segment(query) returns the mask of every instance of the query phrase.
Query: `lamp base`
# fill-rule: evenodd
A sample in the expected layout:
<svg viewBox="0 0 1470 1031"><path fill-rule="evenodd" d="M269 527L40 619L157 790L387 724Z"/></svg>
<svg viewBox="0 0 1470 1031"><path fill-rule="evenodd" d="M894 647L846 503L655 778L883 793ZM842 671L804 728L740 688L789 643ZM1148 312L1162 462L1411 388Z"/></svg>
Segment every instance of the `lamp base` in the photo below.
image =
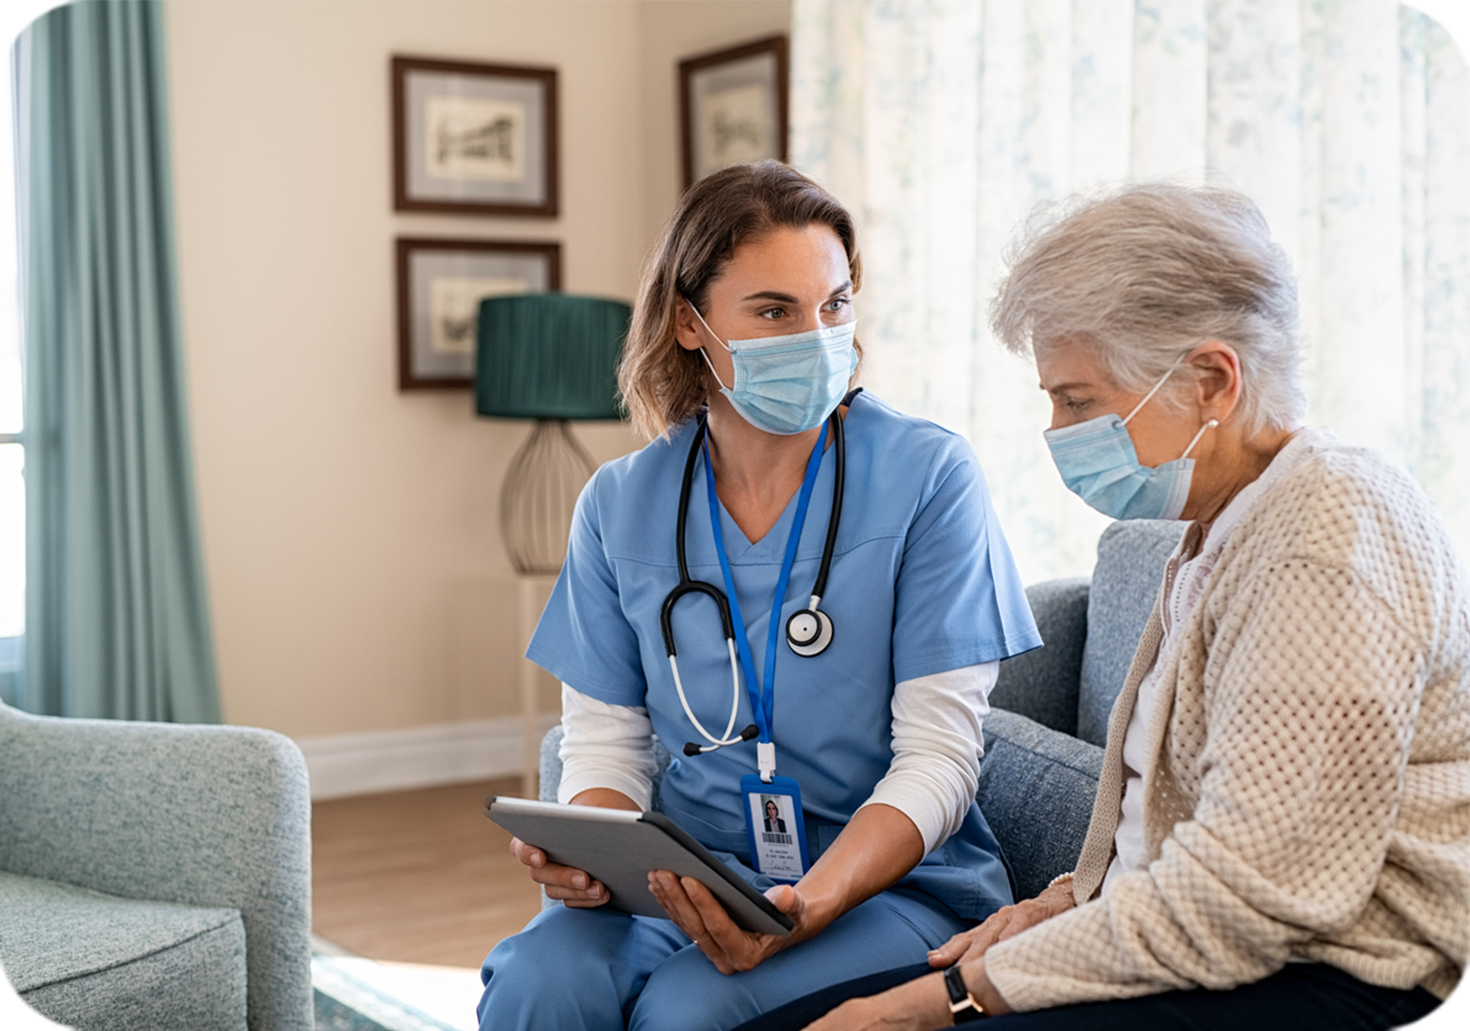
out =
<svg viewBox="0 0 1470 1031"><path fill-rule="evenodd" d="M577 498L594 471L596 463L572 435L569 420L538 419L526 441L514 457L502 487L500 513L502 538L513 566L519 574L558 574L566 556L567 542Z"/></svg>

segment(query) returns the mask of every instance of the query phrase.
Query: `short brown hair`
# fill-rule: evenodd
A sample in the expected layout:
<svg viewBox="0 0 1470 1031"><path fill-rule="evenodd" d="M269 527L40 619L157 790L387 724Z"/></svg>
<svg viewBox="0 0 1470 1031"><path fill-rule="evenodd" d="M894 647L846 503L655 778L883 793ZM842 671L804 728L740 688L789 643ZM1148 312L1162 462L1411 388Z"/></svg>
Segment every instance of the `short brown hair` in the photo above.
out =
<svg viewBox="0 0 1470 1031"><path fill-rule="evenodd" d="M834 230L847 254L853 290L860 287L861 268L854 221L850 213L815 181L779 161L767 160L727 167L694 184L685 192L643 270L636 301L619 368L619 388L635 429L647 437L667 436L669 429L691 417L707 400L707 382L700 356L679 346L675 337L675 312L680 295L704 311L710 286L741 244L779 227L803 228L818 223Z"/></svg>

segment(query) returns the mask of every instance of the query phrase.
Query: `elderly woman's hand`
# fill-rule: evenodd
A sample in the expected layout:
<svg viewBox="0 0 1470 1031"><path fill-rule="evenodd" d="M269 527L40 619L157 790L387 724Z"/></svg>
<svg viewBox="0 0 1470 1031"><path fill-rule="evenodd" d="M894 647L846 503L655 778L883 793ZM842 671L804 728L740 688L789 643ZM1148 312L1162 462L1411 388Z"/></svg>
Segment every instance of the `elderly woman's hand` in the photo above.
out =
<svg viewBox="0 0 1470 1031"><path fill-rule="evenodd" d="M920 977L878 995L848 1001L808 1027L804 1031L933 1031L953 1024L948 992L940 973ZM982 1006L988 1015L996 1016L1011 1012L1004 999L989 981L982 960L962 966L961 972L972 997Z"/></svg>
<svg viewBox="0 0 1470 1031"><path fill-rule="evenodd" d="M809 1026L805 1031L928 1031L949 1026L952 1022L947 993L940 974L933 974L918 978L878 995L850 1000Z"/></svg>
<svg viewBox="0 0 1470 1031"><path fill-rule="evenodd" d="M943 945L929 953L928 959L931 966L942 969L957 963L965 963L981 958L991 946L1074 907L1073 889L1070 879L1050 886L1034 898L1001 908L980 925L953 937Z"/></svg>

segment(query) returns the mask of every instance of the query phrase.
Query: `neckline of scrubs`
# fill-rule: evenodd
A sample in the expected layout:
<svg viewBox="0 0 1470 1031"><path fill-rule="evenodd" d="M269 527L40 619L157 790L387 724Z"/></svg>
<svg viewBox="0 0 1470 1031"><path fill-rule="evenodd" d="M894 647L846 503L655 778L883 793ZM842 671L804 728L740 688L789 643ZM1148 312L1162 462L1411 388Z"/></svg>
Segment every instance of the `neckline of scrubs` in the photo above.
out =
<svg viewBox="0 0 1470 1031"><path fill-rule="evenodd" d="M799 485L786 504L777 520L761 539L752 543L731 515L722 500L716 497L721 517L721 527L729 526L734 534L723 534L723 542L728 560L732 566L743 563L756 552L773 551L768 560L780 563L801 491ZM836 446L830 439L820 462L818 485L821 477L827 475L828 466L836 461L830 458ZM856 408L856 401L865 395L859 394L848 407L848 413L844 420L844 433L850 425ZM830 520L830 493L827 497L827 519ZM778 535L780 544L771 543ZM777 534L785 527L787 532Z"/></svg>

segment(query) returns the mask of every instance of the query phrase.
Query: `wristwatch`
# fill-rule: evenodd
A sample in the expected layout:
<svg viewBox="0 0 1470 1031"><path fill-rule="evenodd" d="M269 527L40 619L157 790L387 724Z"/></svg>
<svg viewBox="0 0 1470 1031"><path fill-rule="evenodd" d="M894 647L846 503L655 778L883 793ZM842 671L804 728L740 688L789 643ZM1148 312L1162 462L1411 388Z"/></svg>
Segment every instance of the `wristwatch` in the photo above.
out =
<svg viewBox="0 0 1470 1031"><path fill-rule="evenodd" d="M970 993L965 983L958 964L945 969L944 978L950 1001L950 1010L955 1024L964 1023L980 1020L987 1015L981 1005Z"/></svg>

